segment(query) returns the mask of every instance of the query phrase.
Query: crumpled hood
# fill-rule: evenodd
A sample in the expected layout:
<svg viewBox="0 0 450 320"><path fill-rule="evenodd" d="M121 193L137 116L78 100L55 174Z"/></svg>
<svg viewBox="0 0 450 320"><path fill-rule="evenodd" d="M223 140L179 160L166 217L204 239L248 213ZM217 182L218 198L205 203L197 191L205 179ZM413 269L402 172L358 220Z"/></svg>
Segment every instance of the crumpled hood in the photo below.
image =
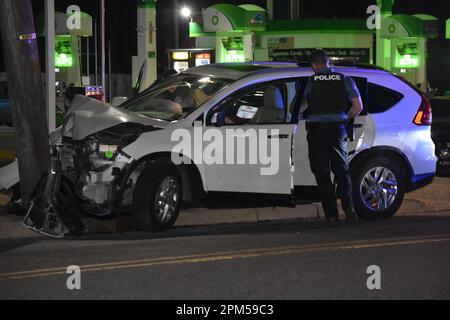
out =
<svg viewBox="0 0 450 320"><path fill-rule="evenodd" d="M82 95L76 95L73 100L65 117L63 128L63 136L71 138L75 140L81 140L90 135L112 127L121 123L134 123L162 128L168 125L167 121L149 118L136 113L132 113L122 109L109 106L102 102Z"/></svg>

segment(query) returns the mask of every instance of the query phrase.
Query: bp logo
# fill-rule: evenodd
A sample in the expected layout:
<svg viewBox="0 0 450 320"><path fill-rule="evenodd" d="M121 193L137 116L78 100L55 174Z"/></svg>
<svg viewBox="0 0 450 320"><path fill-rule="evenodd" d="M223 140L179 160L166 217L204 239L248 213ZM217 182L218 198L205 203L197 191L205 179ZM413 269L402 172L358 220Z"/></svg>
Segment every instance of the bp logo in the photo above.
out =
<svg viewBox="0 0 450 320"><path fill-rule="evenodd" d="M219 21L219 17L216 15L215 14L212 18L212 24L216 26L217 24L218 26Z"/></svg>
<svg viewBox="0 0 450 320"><path fill-rule="evenodd" d="M394 24L390 24L388 29L390 33L395 33L396 29L396 26Z"/></svg>
<svg viewBox="0 0 450 320"><path fill-rule="evenodd" d="M257 15L253 18L251 20L251 24L262 24L264 20L263 15L259 14Z"/></svg>

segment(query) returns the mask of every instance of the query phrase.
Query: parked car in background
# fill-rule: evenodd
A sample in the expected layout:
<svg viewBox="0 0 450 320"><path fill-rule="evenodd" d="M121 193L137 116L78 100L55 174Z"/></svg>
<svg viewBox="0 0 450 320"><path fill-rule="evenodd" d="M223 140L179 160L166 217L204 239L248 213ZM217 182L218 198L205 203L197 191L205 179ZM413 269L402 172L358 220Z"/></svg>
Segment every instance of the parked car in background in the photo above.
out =
<svg viewBox="0 0 450 320"><path fill-rule="evenodd" d="M4 125L5 124L9 126L12 126L11 105L11 101L9 97L8 86L7 82L0 82L0 125Z"/></svg>
<svg viewBox="0 0 450 320"><path fill-rule="evenodd" d="M438 165L439 169L445 169L450 168L450 97L432 97L431 102L433 113L432 134L432 138L436 146L436 155L438 158Z"/></svg>

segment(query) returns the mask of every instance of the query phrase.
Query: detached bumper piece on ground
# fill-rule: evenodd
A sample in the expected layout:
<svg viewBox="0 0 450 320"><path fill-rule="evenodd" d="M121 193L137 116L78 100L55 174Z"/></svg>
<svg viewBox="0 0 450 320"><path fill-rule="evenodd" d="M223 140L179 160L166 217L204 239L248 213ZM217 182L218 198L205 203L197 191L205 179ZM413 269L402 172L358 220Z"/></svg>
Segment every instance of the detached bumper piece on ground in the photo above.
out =
<svg viewBox="0 0 450 320"><path fill-rule="evenodd" d="M42 178L35 191L35 195L27 214L22 223L27 228L44 235L57 238L62 238L68 234L79 235L86 232L87 227L80 214L73 199L73 195L69 185L61 178L62 174L61 169L60 150L56 148L52 151L51 165L48 174Z"/></svg>

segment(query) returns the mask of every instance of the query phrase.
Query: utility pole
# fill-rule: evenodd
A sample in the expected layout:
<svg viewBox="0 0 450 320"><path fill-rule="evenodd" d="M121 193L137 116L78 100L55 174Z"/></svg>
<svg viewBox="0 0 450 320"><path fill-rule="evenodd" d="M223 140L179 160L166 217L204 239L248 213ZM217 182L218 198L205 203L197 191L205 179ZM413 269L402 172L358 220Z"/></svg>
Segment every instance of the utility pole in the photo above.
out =
<svg viewBox="0 0 450 320"><path fill-rule="evenodd" d="M45 0L45 35L46 53L45 51L46 59L46 100L47 122L48 128L50 132L54 131L56 126L56 112L55 108L56 104L55 79L55 11L54 0Z"/></svg>
<svg viewBox="0 0 450 320"><path fill-rule="evenodd" d="M97 23L97 19L94 19L94 60L94 71L95 85L97 86L99 85L98 80L98 36Z"/></svg>
<svg viewBox="0 0 450 320"><path fill-rule="evenodd" d="M179 2L178 0L174 0L174 42L175 49L179 49L180 45L179 36L179 14L180 16L179 7Z"/></svg>
<svg viewBox="0 0 450 320"><path fill-rule="evenodd" d="M0 0L0 27L2 34L3 49L8 77L8 83L12 106L12 115L17 141L17 152L19 169L22 206L28 207L32 192L40 178L48 170L49 155L48 132L44 94L44 87L41 73L39 56L32 9L31 0Z"/></svg>
<svg viewBox="0 0 450 320"><path fill-rule="evenodd" d="M102 84L103 98L103 102L106 102L106 61L105 56L106 52L105 31L105 0L101 0L101 53L101 78Z"/></svg>

